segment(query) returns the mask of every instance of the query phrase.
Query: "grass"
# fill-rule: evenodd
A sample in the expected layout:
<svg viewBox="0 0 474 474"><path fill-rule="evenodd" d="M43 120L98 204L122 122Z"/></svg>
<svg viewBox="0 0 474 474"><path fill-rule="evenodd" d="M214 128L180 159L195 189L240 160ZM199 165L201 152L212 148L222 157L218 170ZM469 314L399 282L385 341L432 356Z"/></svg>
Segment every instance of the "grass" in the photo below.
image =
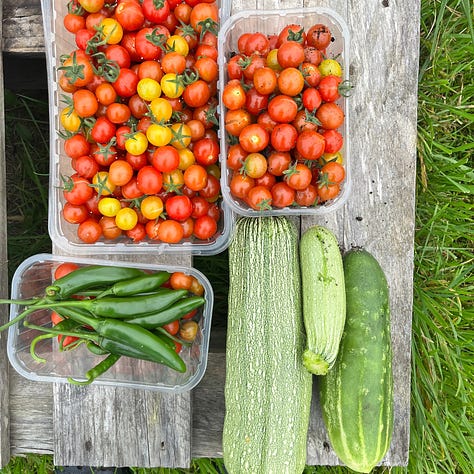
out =
<svg viewBox="0 0 474 474"><path fill-rule="evenodd" d="M474 464L473 393L473 347L474 243L473 207L474 175L472 160L474 149L474 32L471 1L465 0L422 0L418 127L418 155L412 355L412 399L410 456L408 468L377 469L376 472L409 473L471 473ZM24 258L39 251L48 251L50 245L46 230L46 206L44 187L47 162L44 128L47 115L47 104L38 97L26 97L19 94L8 94L6 98L7 131L7 155L16 167L10 174L9 190L14 186L17 192L9 200L9 257L12 270ZM51 456L32 456L14 458L1 473L51 472L53 468ZM227 262L225 253L218 258L208 259L200 256L194 263L209 276L215 288L227 288ZM147 469L132 469L137 474L175 474L187 472L212 474L224 472L222 459L195 459L191 470ZM329 473L349 473L346 468L308 467L304 474ZM224 291L216 296L220 314L225 314L226 298Z"/></svg>

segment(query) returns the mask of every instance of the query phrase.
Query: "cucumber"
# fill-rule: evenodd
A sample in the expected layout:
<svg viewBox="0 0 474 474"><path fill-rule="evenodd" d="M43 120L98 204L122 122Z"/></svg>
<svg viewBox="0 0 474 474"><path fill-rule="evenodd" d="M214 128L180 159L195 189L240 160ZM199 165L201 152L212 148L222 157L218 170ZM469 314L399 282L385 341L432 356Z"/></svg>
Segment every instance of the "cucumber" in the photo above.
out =
<svg viewBox="0 0 474 474"><path fill-rule="evenodd" d="M346 302L344 282L344 273L342 257L335 235L327 228L320 226L314 226L307 229L303 234L300 241L300 259L302 282L303 308L304 323L307 336L307 347L303 355L303 362L308 371L316 375L325 375L332 367L336 359L344 327L346 312Z"/></svg>
<svg viewBox="0 0 474 474"><path fill-rule="evenodd" d="M323 418L332 447L342 462L356 472L368 473L382 460L390 446L393 427L393 386L389 299L388 287L385 275L377 260L365 250L351 250L343 256L345 276L346 298L346 323L337 359L333 368L326 376L320 378L320 397Z"/></svg>
<svg viewBox="0 0 474 474"><path fill-rule="evenodd" d="M312 386L312 375L303 367L302 356L305 346L305 340L301 304L301 290L298 254L298 234L294 225L284 217L265 217L251 218L245 217L237 222L233 239L229 249L229 276L228 319L226 349L225 411L223 433L223 456L226 469L231 474L302 473L305 467Z"/></svg>

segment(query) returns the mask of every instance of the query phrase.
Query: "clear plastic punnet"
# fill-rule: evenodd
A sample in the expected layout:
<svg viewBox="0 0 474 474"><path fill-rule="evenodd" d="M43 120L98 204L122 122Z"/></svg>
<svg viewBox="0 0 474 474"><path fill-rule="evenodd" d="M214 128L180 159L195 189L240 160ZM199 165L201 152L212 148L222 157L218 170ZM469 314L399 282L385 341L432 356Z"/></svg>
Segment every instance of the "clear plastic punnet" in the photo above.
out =
<svg viewBox="0 0 474 474"><path fill-rule="evenodd" d="M124 356L109 370L92 383L100 385L119 386L169 392L184 392L190 390L197 385L205 373L207 362L213 303L213 290L207 278L200 272L192 267L126 263L121 261L120 265L141 269L152 272L165 270L169 272L180 271L197 278L204 288L205 303L194 317L199 326L197 336L191 345L182 347L180 354L187 367L186 373L180 373L163 365ZM84 380L85 373L105 357L92 354L83 343L72 350L59 351L59 344L56 337L42 340L35 346L35 354L44 361L35 360L30 351L30 346L33 339L42 333L36 329L25 327L21 321L9 327L7 350L9 361L17 372L24 377L33 381L66 383L69 377L79 380ZM80 266L100 264L114 266L118 262L87 258L64 257L48 254L39 254L26 259L17 269L12 279L11 298L16 300L33 298L42 296L46 287L53 282L55 269L63 262L72 262ZM51 326L51 310L41 309L27 315L27 321L38 326ZM16 317L24 307L13 303L10 308L10 320Z"/></svg>
<svg viewBox="0 0 474 474"><path fill-rule="evenodd" d="M349 145L349 113L348 100L347 96L342 96L335 102L342 108L345 117L342 126L338 129L343 137L343 145L340 151L342 155L345 172L345 178L341 186L341 191L335 198L313 206L291 206L280 208L274 206L270 209L260 210L253 209L243 200L232 195L230 188L231 177L233 172L226 164L227 153L231 142L225 130L225 119L226 109L222 101L222 94L225 86L228 81L227 64L231 57L238 53L237 43L240 36L245 33L262 33L268 35L278 34L286 26L292 24L301 25L306 32L313 24L325 24L331 30L332 40L325 52L325 58L330 59L336 59L342 67L342 73L341 80L349 81L349 30L343 18L331 9L323 7L310 8L286 9L269 11L265 10L254 11L247 10L232 14L221 26L218 42L219 54L220 131L221 157L221 186L224 200L236 214L247 216L276 215L323 215L337 210L347 201L351 188L351 165Z"/></svg>
<svg viewBox="0 0 474 474"><path fill-rule="evenodd" d="M137 253L144 254L149 253L158 254L187 252L197 255L212 255L220 253L228 247L236 217L220 196L221 215L216 233L210 239L202 240L192 237L183 239L177 244L166 243L148 238L135 242L125 236L113 240L101 238L96 243L84 243L77 235L77 224L68 223L62 216L62 210L66 201L63 196L64 181L74 173L70 159L64 152L64 140L57 133L63 130L60 121L60 113L65 108L64 97L72 96L62 91L59 85L59 69L62 55L69 54L77 48L73 34L65 30L63 23L64 16L68 13L68 2L57 0L41 0L45 40L48 80L50 135L50 151L48 225L48 231L53 242L60 250L77 255L96 255L113 253L118 254ZM228 8L224 3L220 9L221 22L225 20L228 14Z"/></svg>

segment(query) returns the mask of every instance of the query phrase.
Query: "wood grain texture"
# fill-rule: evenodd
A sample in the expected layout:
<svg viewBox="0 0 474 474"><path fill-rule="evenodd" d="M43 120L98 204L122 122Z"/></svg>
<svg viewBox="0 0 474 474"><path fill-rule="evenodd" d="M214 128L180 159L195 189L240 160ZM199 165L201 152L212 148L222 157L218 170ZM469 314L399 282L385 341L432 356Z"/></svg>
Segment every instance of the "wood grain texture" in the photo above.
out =
<svg viewBox="0 0 474 474"><path fill-rule="evenodd" d="M0 298L8 298L8 270L7 237L6 175L5 142L4 91L3 93L3 86L0 91L0 223ZM7 332L0 333L0 468L9 463L10 453L9 414L9 366L7 356ZM8 319L8 306L3 304L0 308L0 325L5 323ZM2 59L0 56L0 79L3 84L3 70ZM2 1L0 0L0 33L2 30Z"/></svg>
<svg viewBox="0 0 474 474"><path fill-rule="evenodd" d="M4 52L26 55L33 55L44 54L44 37L41 8L40 0L3 0L3 43L2 47Z"/></svg>
<svg viewBox="0 0 474 474"><path fill-rule="evenodd" d="M325 6L332 8L347 21L351 35L349 75L355 86L349 105L352 194L347 204L333 214L318 219L307 217L301 218L301 231L316 223L327 226L335 232L343 249L361 245L374 254L386 272L391 294L392 324L392 340L394 349L395 425L392 446L382 464L389 465L406 465L408 457L410 401L410 344L411 332L414 214L415 199L417 74L419 39L419 1L411 2L365 0L361 2L350 0L234 0L231 11ZM10 374L11 450L13 454L55 451L55 461L59 464L170 466L186 466L191 458L222 456L222 429L224 409L225 352L209 354L207 371L202 381L188 396L170 399L152 392L91 388L84 390L64 385L49 386L25 381L15 374ZM41 54L44 50L40 0L4 0L3 50L20 54ZM320 416L316 380L313 389L312 415L308 438L308 464L339 464L331 448ZM8 457L7 441L3 436L1 446ZM38 402L28 406L26 399L31 399L33 393ZM187 415L193 404L192 419ZM58 439L57 430L65 431ZM63 420L68 420L66 431Z"/></svg>

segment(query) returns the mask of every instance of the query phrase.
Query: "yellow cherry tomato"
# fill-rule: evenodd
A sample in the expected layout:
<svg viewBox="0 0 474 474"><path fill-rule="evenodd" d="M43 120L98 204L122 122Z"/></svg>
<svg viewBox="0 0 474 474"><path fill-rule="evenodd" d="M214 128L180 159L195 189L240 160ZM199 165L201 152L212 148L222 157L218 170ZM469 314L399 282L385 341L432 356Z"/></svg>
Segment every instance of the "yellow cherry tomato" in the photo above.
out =
<svg viewBox="0 0 474 474"><path fill-rule="evenodd" d="M168 50L170 51L176 52L185 57L189 54L189 47L188 43L184 37L179 35L171 35L166 42Z"/></svg>
<svg viewBox="0 0 474 474"><path fill-rule="evenodd" d="M333 76L341 77L342 75L342 70L341 66L338 61L337 61L333 59L324 59L320 64L318 68L322 76L335 75Z"/></svg>
<svg viewBox="0 0 474 474"><path fill-rule="evenodd" d="M151 195L146 197L141 201L140 208L142 214L146 219L153 220L158 218L163 212L164 205L162 199L157 196Z"/></svg>
<svg viewBox="0 0 474 474"><path fill-rule="evenodd" d="M165 172L162 174L163 182L163 189L168 192L176 191L183 187L184 183L184 176L182 170L178 169L178 168L170 172Z"/></svg>
<svg viewBox="0 0 474 474"><path fill-rule="evenodd" d="M274 49L270 51L269 52L266 58L266 65L275 71L279 71L283 70L279 63L277 57L278 49Z"/></svg>
<svg viewBox="0 0 474 474"><path fill-rule="evenodd" d="M108 197L104 197L99 200L98 205L98 209L101 214L108 217L113 217L119 212L122 207L119 200L116 198Z"/></svg>
<svg viewBox="0 0 474 474"><path fill-rule="evenodd" d="M115 191L116 185L111 182L109 177L109 173L106 171L100 171L94 175L92 179L92 183L99 197L102 196L107 196L111 194Z"/></svg>
<svg viewBox="0 0 474 474"><path fill-rule="evenodd" d="M170 143L172 137L172 133L169 127L167 126L155 123L153 123L148 126L146 133L146 136L148 140L152 145L157 146L164 146Z"/></svg>
<svg viewBox="0 0 474 474"><path fill-rule="evenodd" d="M135 132L133 135L125 140L125 147L126 151L133 155L139 155L143 153L147 150L148 146L148 140L146 135L142 132Z"/></svg>
<svg viewBox="0 0 474 474"><path fill-rule="evenodd" d="M143 78L138 82L137 87L137 93L143 100L147 101L151 101L161 96L161 87L158 81L151 78Z"/></svg>
<svg viewBox="0 0 474 474"><path fill-rule="evenodd" d="M62 126L68 131L72 132L76 132L80 129L81 125L81 119L75 110L71 107L67 107L63 109L60 115L60 121Z"/></svg>
<svg viewBox="0 0 474 474"><path fill-rule="evenodd" d="M184 171L185 170L190 166L195 163L195 157L193 151L188 148L181 148L183 149L178 149L179 161L178 168Z"/></svg>
<svg viewBox="0 0 474 474"><path fill-rule="evenodd" d="M177 149L183 149L188 147L191 142L192 136L190 127L184 123L179 122L171 125L171 131L172 137L169 143Z"/></svg>
<svg viewBox="0 0 474 474"><path fill-rule="evenodd" d="M120 23L116 20L112 18L105 18L100 22L100 27L103 40L108 44L118 44L122 40L123 34L123 29Z"/></svg>
<svg viewBox="0 0 474 474"><path fill-rule="evenodd" d="M182 80L178 74L174 73L168 73L162 76L160 83L162 92L166 97L171 98L178 98L183 94L185 87Z"/></svg>
<svg viewBox="0 0 474 474"><path fill-rule="evenodd" d="M160 97L152 100L149 105L151 111L156 121L161 122L168 122L172 116L173 110L171 103L165 98Z"/></svg>
<svg viewBox="0 0 474 474"><path fill-rule="evenodd" d="M116 214L115 218L115 222L118 228L125 230L129 230L133 229L136 225L138 221L138 217L137 213L134 209L127 207L120 209L120 211Z"/></svg>
<svg viewBox="0 0 474 474"><path fill-rule="evenodd" d="M340 151L333 153L325 153L318 159L319 163L323 166L327 163L334 161L338 163L343 164L343 157Z"/></svg>
<svg viewBox="0 0 474 474"><path fill-rule="evenodd" d="M106 0L79 0L78 2L82 7L83 9L89 13L95 13L97 12L104 7L105 1Z"/></svg>

